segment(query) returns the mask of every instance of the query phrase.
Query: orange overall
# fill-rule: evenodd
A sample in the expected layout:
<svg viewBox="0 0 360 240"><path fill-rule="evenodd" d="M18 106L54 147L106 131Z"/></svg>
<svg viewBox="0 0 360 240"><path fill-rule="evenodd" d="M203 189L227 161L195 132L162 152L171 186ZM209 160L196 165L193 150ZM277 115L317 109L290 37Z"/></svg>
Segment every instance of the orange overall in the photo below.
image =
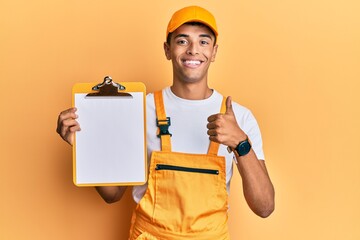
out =
<svg viewBox="0 0 360 240"><path fill-rule="evenodd" d="M149 172L148 187L143 197L137 206L133 214L129 240L181 240L185 239L208 240L229 240L227 221L228 217L228 203L226 185L225 158L217 155L219 144L211 141L207 154L191 154L175 152L171 152L171 143L170 134L166 131L168 134L159 135L161 139L161 151L156 151L152 152ZM154 94L157 118L160 125L166 123L166 115L161 91ZM220 111L225 111L224 100Z"/></svg>

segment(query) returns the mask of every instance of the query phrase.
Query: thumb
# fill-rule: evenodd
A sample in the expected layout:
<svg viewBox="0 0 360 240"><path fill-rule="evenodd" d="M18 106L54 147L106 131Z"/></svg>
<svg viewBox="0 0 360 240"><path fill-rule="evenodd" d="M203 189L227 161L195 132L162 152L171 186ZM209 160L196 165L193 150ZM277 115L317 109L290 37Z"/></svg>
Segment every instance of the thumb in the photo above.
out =
<svg viewBox="0 0 360 240"><path fill-rule="evenodd" d="M225 114L235 114L233 113L232 104L232 100L231 96L228 96L226 100L226 109Z"/></svg>

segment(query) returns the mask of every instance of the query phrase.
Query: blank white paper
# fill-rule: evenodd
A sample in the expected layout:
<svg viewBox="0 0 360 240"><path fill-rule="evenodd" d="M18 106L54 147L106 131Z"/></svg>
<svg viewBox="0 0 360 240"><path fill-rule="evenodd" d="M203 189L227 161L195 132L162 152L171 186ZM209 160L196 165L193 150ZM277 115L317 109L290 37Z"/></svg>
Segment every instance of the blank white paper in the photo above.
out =
<svg viewBox="0 0 360 240"><path fill-rule="evenodd" d="M133 185L146 182L146 161L144 101L144 92L130 92L133 98L121 97L86 97L87 93L81 93L75 94L75 106L78 110L78 121L82 130L76 133L76 184L125 184Z"/></svg>

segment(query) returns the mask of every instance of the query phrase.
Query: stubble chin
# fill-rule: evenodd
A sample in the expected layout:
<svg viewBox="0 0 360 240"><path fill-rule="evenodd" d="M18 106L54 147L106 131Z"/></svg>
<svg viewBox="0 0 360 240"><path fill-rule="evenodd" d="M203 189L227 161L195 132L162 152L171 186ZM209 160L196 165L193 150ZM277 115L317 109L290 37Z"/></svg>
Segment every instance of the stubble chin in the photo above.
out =
<svg viewBox="0 0 360 240"><path fill-rule="evenodd" d="M199 83L204 81L205 78L206 80L206 76L205 76L198 74L199 75L194 74L190 75L192 74L181 74L183 75L179 76L178 80L181 82L190 84Z"/></svg>

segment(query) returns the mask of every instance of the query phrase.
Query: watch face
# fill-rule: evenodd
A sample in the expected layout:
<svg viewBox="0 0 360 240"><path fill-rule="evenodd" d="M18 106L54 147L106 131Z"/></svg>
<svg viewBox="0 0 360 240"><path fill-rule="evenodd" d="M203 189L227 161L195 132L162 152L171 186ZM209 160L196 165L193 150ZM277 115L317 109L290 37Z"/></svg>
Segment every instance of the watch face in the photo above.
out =
<svg viewBox="0 0 360 240"><path fill-rule="evenodd" d="M251 147L250 143L246 140L242 142L237 146L236 150L240 156L244 156L245 155L250 151Z"/></svg>

